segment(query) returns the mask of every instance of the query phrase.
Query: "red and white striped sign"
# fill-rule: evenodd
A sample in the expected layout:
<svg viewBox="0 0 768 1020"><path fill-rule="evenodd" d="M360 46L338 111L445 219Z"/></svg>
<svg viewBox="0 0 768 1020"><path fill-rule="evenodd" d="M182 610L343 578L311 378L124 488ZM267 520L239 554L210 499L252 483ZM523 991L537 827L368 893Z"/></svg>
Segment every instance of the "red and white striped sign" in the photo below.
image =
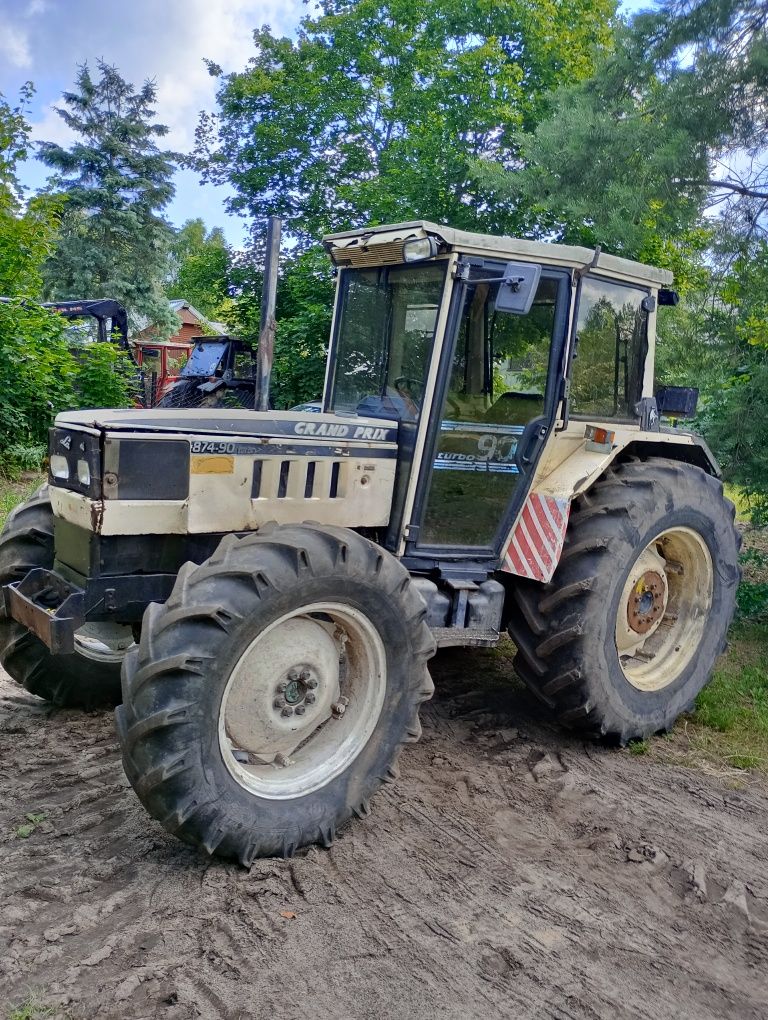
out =
<svg viewBox="0 0 768 1020"><path fill-rule="evenodd" d="M570 500L541 495L533 492L529 496L516 523L503 556L502 570L541 582L548 582L554 573L561 554L567 528L570 510Z"/></svg>

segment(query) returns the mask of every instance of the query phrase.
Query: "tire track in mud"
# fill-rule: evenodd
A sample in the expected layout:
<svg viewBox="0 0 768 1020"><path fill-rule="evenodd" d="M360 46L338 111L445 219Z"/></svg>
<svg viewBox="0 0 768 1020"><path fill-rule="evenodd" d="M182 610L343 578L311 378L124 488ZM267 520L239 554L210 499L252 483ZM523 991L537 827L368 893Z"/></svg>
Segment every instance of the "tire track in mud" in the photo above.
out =
<svg viewBox="0 0 768 1020"><path fill-rule="evenodd" d="M0 689L0 1004L17 1004L32 989L62 1017L267 1018L533 1017L559 1018L764 1016L768 933L768 791L763 781L737 791L710 777L582 743L539 721L529 698L506 679L504 657L453 653L433 665L438 694L424 713L424 740L403 755L401 780L378 795L370 818L347 827L330 850L310 849L291 861L259 860L250 871L204 857L173 840L145 815L123 776L110 714L55 711L2 679ZM14 834L30 815L45 816L25 840Z"/></svg>

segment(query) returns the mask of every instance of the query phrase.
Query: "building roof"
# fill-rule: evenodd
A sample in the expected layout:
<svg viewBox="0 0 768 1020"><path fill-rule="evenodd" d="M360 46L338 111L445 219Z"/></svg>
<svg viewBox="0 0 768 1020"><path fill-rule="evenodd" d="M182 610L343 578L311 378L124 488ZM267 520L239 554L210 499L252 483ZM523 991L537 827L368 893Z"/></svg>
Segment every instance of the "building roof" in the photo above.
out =
<svg viewBox="0 0 768 1020"><path fill-rule="evenodd" d="M511 257L527 261L541 261L551 264L574 268L590 267L590 272L603 274L652 287L669 286L674 279L670 271L608 254L584 247L468 232L422 220L416 220L396 224L365 227L325 236L322 241L328 251L364 247L369 249L378 244L390 244L397 241L434 235L452 250L475 255Z"/></svg>
<svg viewBox="0 0 768 1020"><path fill-rule="evenodd" d="M192 314L198 321L205 324L216 332L222 334L226 333L227 327L223 324L209 319L189 302L184 299L170 299L169 304L173 311L178 313L185 309Z"/></svg>
<svg viewBox="0 0 768 1020"><path fill-rule="evenodd" d="M196 320L212 330L216 334L226 335L228 327L222 323L209 320L206 316L185 299L170 299L168 303L171 309L178 314L186 309ZM144 314L132 316L132 321L136 327L133 336L141 336L150 325L150 319Z"/></svg>

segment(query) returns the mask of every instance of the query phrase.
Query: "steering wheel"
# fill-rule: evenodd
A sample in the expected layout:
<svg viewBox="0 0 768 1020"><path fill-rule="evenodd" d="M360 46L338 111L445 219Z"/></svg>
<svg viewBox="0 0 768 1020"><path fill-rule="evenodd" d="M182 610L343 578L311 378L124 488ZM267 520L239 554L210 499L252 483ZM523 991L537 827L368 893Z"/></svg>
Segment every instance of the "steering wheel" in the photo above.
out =
<svg viewBox="0 0 768 1020"><path fill-rule="evenodd" d="M416 409L420 408L423 398L425 388L422 381L406 376L402 376L395 379L393 384L399 396L415 405Z"/></svg>

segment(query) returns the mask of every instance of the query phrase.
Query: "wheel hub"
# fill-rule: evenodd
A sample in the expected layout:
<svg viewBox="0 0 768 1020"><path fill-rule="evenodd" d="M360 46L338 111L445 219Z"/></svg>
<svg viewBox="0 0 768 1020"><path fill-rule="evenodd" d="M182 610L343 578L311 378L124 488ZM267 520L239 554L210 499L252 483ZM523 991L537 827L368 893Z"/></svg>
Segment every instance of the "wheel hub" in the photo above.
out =
<svg viewBox="0 0 768 1020"><path fill-rule="evenodd" d="M246 752L257 761L266 764L288 759L295 749L333 715L332 708L339 698L339 648L323 623L304 617L288 620L281 628L266 635L256 654L244 657L238 667L240 678L231 693L227 721L228 734L234 747Z"/></svg>
<svg viewBox="0 0 768 1020"><path fill-rule="evenodd" d="M386 652L376 627L361 611L340 602L312 603L279 619L255 636L233 665L219 708L219 741L224 765L240 785L252 792L271 799L288 799L303 796L327 783L358 755L373 732L383 708L386 688Z"/></svg>
<svg viewBox="0 0 768 1020"><path fill-rule="evenodd" d="M627 617L630 628L637 634L646 634L663 617L665 608L667 587L665 577L656 570L646 570L635 585L627 606Z"/></svg>
<svg viewBox="0 0 768 1020"><path fill-rule="evenodd" d="M615 636L616 646L624 676L631 685L642 691L658 691L675 682L698 648L713 596L713 569L711 555L702 537L691 528L677 527L662 532L647 545L630 569L617 609Z"/></svg>

